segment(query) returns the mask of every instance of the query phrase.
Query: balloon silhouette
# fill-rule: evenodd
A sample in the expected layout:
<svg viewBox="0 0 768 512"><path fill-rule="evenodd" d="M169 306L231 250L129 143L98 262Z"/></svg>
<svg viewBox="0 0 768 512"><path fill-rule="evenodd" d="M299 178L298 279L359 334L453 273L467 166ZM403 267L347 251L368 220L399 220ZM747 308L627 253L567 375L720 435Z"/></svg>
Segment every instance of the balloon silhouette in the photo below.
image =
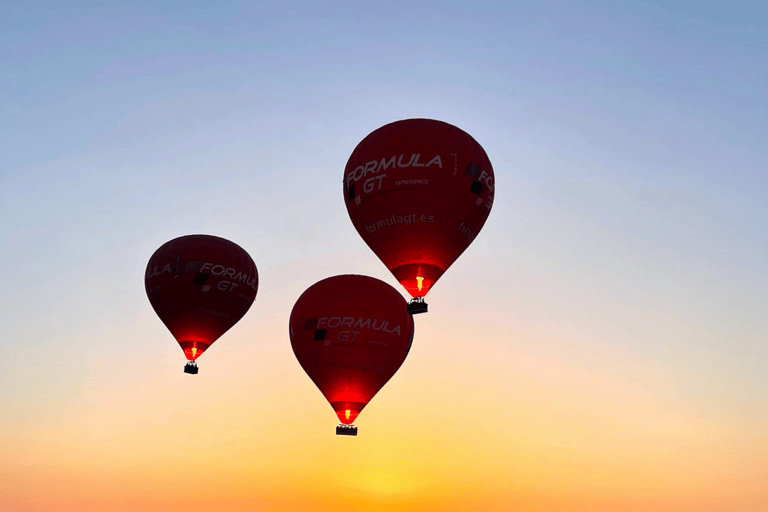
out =
<svg viewBox="0 0 768 512"><path fill-rule="evenodd" d="M423 299L435 283L477 236L489 214L494 200L494 175L492 166L483 148L466 132L445 122L427 119L407 119L388 124L372 132L359 143L348 160L344 173L343 184L345 203L352 222L361 237L414 299L409 306L410 313L427 312Z"/></svg>
<svg viewBox="0 0 768 512"><path fill-rule="evenodd" d="M259 286L256 265L246 251L233 242L214 236L197 234L179 237L165 243L150 257L145 276L145 286L149 301L160 318L181 346L188 360L184 372L194 374L198 373L196 360L221 336L243 317L254 301Z"/></svg>
<svg viewBox="0 0 768 512"><path fill-rule="evenodd" d="M389 285L377 279L359 275L341 275L322 280L308 288L298 299L291 313L289 328L293 351L301 366L332 406L342 424L337 427L337 434L356 435L358 429L351 425L363 409L402 365L410 349L414 332L413 318L407 313L407 304L401 294Z"/></svg>

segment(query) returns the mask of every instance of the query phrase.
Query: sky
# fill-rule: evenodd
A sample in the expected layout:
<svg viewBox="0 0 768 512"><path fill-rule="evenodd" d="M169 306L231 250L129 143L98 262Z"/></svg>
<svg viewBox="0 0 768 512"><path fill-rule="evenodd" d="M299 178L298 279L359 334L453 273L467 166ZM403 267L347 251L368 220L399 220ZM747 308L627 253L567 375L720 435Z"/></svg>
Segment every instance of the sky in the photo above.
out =
<svg viewBox="0 0 768 512"><path fill-rule="evenodd" d="M763 2L623 1L478 1L186 2L0 1L0 323L0 509L12 512L69 511L477 511L768 511L768 376L768 293L768 5ZM482 232L429 293L429 314L416 316L414 344L403 366L358 418L359 437L335 437L336 415L297 363L290 346L287 318L303 290L327 276L354 273L376 277L405 292L355 232L342 198L342 171L356 143L381 125L415 116L443 120L466 130L485 148L496 174L495 204ZM184 355L147 301L143 281L148 258L165 241L196 232L231 239L250 253L260 272L259 292L249 313L200 358L199 376L183 374Z"/></svg>

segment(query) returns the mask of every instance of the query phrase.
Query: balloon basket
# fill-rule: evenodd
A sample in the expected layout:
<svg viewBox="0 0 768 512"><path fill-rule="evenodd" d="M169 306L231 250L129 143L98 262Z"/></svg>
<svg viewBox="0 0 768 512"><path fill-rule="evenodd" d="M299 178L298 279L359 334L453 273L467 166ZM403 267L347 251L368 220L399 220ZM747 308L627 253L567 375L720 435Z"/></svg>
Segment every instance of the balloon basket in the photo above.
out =
<svg viewBox="0 0 768 512"><path fill-rule="evenodd" d="M336 435L357 436L357 426L351 425L339 424L336 428Z"/></svg>
<svg viewBox="0 0 768 512"><path fill-rule="evenodd" d="M195 361L188 361L185 366L184 369L184 373L193 374L198 374L199 369Z"/></svg>
<svg viewBox="0 0 768 512"><path fill-rule="evenodd" d="M408 304L407 308L407 312L411 315L419 314L428 312L428 306L423 297L418 297L420 298L415 298L411 300Z"/></svg>

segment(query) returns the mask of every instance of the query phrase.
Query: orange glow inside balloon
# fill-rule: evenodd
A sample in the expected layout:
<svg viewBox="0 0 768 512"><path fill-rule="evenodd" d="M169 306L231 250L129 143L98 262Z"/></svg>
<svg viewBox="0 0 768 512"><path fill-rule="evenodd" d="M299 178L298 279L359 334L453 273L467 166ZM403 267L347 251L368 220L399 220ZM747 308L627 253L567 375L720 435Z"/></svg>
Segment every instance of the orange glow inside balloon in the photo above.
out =
<svg viewBox="0 0 768 512"><path fill-rule="evenodd" d="M354 423L360 412L361 407L356 406L354 402L334 402L334 409L341 423L349 425Z"/></svg>
<svg viewBox="0 0 768 512"><path fill-rule="evenodd" d="M199 341L183 341L179 343L183 350L186 357L189 361L193 361L200 357L208 348L211 344Z"/></svg>
<svg viewBox="0 0 768 512"><path fill-rule="evenodd" d="M426 296L434 283L442 274L442 270L434 266L426 264L408 264L398 267L393 270L393 274L410 295L415 298Z"/></svg>

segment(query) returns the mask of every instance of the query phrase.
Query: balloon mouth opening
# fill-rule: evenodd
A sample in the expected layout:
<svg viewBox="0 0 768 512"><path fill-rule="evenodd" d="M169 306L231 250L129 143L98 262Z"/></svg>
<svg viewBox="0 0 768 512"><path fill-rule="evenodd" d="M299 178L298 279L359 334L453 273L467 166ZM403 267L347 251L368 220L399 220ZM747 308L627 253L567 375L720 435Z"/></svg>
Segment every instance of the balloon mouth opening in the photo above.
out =
<svg viewBox="0 0 768 512"><path fill-rule="evenodd" d="M357 402L343 401L333 402L332 405L341 423L345 425L351 425L357 418L365 404Z"/></svg>
<svg viewBox="0 0 768 512"><path fill-rule="evenodd" d="M188 361L194 361L198 358L207 350L210 345L211 344L197 341L183 341L179 343L184 352L185 356Z"/></svg>
<svg viewBox="0 0 768 512"><path fill-rule="evenodd" d="M425 264L407 264L392 269L392 273L400 283L413 298L425 297L431 288L444 272L443 270L433 265Z"/></svg>
<svg viewBox="0 0 768 512"><path fill-rule="evenodd" d="M335 411L341 423L347 425L353 424L355 420L359 414L359 412L350 410L351 409L347 409L342 411Z"/></svg>

